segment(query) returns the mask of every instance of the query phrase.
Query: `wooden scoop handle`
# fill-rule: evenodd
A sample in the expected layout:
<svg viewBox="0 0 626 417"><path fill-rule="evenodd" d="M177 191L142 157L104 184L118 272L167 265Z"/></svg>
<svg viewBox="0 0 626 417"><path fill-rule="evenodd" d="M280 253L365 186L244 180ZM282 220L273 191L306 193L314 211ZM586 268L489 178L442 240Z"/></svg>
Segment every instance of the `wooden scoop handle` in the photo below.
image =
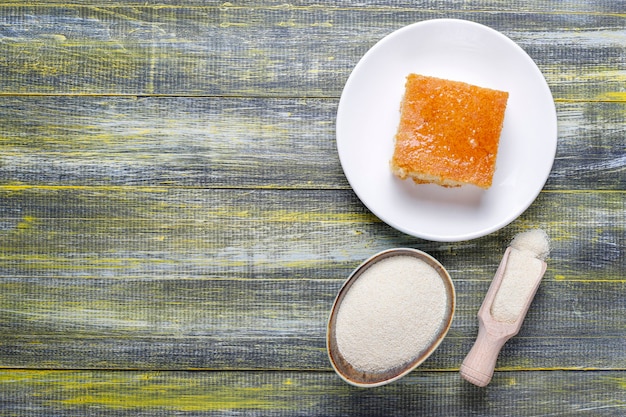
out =
<svg viewBox="0 0 626 417"><path fill-rule="evenodd" d="M460 373L462 377L471 383L480 387L488 385L492 378L499 353L504 344L514 335L510 334L495 334L488 331L483 321L479 318L479 329L477 338L473 346L460 367Z"/></svg>

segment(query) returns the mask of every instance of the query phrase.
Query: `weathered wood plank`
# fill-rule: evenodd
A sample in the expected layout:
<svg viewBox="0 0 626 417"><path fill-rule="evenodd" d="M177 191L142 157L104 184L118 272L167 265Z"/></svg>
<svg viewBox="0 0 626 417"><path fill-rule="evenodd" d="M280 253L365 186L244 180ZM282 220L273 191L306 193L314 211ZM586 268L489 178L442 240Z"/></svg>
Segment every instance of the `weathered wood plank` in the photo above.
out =
<svg viewBox="0 0 626 417"><path fill-rule="evenodd" d="M203 0L6 1L0 4L0 405L0 414L15 415L398 415L539 415L622 416L626 407L625 283L624 138L626 91L626 1L513 2L492 0L333 2L298 0L289 5L273 0L226 3ZM345 79L362 54L385 34L414 21L440 17L467 18L496 28L518 42L537 61L556 97L559 114L559 147L553 171L537 202L508 228L475 241L445 244L411 238L385 226L361 205L344 180L334 147L334 112ZM430 252L449 268L457 288L457 314L448 338L420 369L391 386L365 391L348 386L330 371L324 344L325 323L334 296L351 269L374 252L394 246L413 246ZM554 242L549 268L520 334L502 350L493 383L480 390L460 380L457 370L477 331L476 313L506 244L516 232L538 225L548 231Z"/></svg>
<svg viewBox="0 0 626 417"><path fill-rule="evenodd" d="M457 256L465 263L461 268L469 272L486 265L497 265L500 254L515 232L526 227L543 227L553 239L553 257L559 263L552 266L562 280L621 280L626 261L624 255L624 192L546 192L512 225L492 235L457 245L422 241L403 234L378 221L358 200L351 190L238 190L113 187L109 188L4 186L0 188L0 214L2 221L0 240L1 272L8 277L161 278L233 278L242 279L271 278L338 278L376 251L396 246L414 245L441 256L445 262Z"/></svg>
<svg viewBox="0 0 626 417"><path fill-rule="evenodd" d="M0 97L0 184L104 186L129 185L149 186L236 187L348 189L336 152L334 127L337 99L196 98L43 97ZM557 157L545 189L589 189L622 190L626 184L624 127L626 111L625 103L576 103L557 103L559 130Z"/></svg>
<svg viewBox="0 0 626 417"><path fill-rule="evenodd" d="M324 339L327 316L340 283L305 280L272 282L211 281L199 282L164 281L159 283L103 280L96 282L64 281L6 283L3 279L0 286L3 292L0 333L0 366L14 368L79 369L134 369L157 370L180 369L237 370L330 370ZM623 334L624 283L560 283L546 279L520 333L505 346L498 360L497 370L577 369L623 369L626 365L626 352ZM455 319L449 334L437 351L421 368L431 370L457 370L475 340L478 325L476 313L488 285L473 281L457 280L458 306Z"/></svg>
<svg viewBox="0 0 626 417"><path fill-rule="evenodd" d="M66 332L81 337L210 337L220 335L234 338L261 335L265 338L273 336L320 336L334 298L345 277L340 276L333 280L306 279L256 280L193 280L171 279L152 280L80 279L27 279L1 278L3 314L7 320L0 327L5 334L46 335ZM618 314L626 302L623 298L624 281L563 281L554 276L554 270L549 270L528 316L529 327L520 335L531 337L570 337L574 331L578 337L615 337L621 335L625 319ZM473 336L476 326L475 317L495 269L486 267L471 274L451 273L458 291L457 314L452 336ZM459 267L455 262L449 261L450 270ZM607 311L614 313L601 320Z"/></svg>
<svg viewBox="0 0 626 417"><path fill-rule="evenodd" d="M66 97L0 97L0 152L3 162L0 166L0 182L9 183L72 185L161 185L215 187L298 187L315 188L347 187L337 156L334 136L335 100L220 99L216 98L145 98L141 99Z"/></svg>
<svg viewBox="0 0 626 417"><path fill-rule="evenodd" d="M430 0L400 1L376 0L365 3L358 0L315 1L305 0L297 0L286 3L281 0L241 0L234 2L223 2L212 0L108 0L107 6L143 7L147 6L176 7L184 6L229 8L242 7L255 7L289 9L296 8L307 8L311 9L328 8L373 9L379 8L390 9L411 9L447 11L498 11L524 13L522 12L583 13L623 14L626 9L626 2L622 0L609 1L605 0L574 0L562 1L557 4L550 4L540 0L513 2L505 0ZM103 3L92 0L46 0L46 6L56 5L60 6L79 5L101 7ZM23 4L24 0L4 0L3 4Z"/></svg>
<svg viewBox="0 0 626 417"><path fill-rule="evenodd" d="M421 241L396 232L378 221L358 202L351 191L289 190L229 190L113 187L3 187L1 203L3 230L0 236L0 322L2 366L156 369L187 368L232 369L320 369L328 366L323 341L327 316L337 290L352 269L376 251L397 246L415 246L436 256L450 270L458 291L457 317L439 358L428 363L434 369L455 369L469 349L477 328L476 313L506 245L518 230L541 225L554 239L549 269L524 328L500 366L515 368L577 368L584 357L584 367L613 369L625 366L623 343L624 312L624 241L623 192L543 192L537 204L510 226L491 236L457 245Z"/></svg>
<svg viewBox="0 0 626 417"><path fill-rule="evenodd" d="M612 13L526 13L447 11L417 9L309 7L213 7L85 6L5 5L0 7L0 25L3 29L0 45L0 92L7 94L100 94L319 97L338 97L348 74L366 50L385 35L405 25L421 20L444 17L465 18L489 25L505 33L529 52L543 71L557 99L568 100L603 100L624 101L626 92L624 15Z"/></svg>
<svg viewBox="0 0 626 417"><path fill-rule="evenodd" d="M81 415L156 416L183 414L193 416L229 415L272 416L323 416L382 415L405 416L425 415L470 416L496 415L501 416L571 415L584 416L623 416L626 397L622 372L573 372L497 372L492 384L485 389L478 389L463 381L457 373L414 372L397 382L380 388L365 390L349 386L331 373L303 373L289 372L267 373L178 372L0 371L0 400L9 414L24 416L56 415L61 416Z"/></svg>
<svg viewBox="0 0 626 417"><path fill-rule="evenodd" d="M626 108L616 103L558 103L557 107L558 121L558 144L556 157L550 177L546 185L546 189L583 189L575 183L583 178L597 186L588 188L600 190L607 189L624 190L626 186L626 114ZM594 126L604 126L597 130Z"/></svg>

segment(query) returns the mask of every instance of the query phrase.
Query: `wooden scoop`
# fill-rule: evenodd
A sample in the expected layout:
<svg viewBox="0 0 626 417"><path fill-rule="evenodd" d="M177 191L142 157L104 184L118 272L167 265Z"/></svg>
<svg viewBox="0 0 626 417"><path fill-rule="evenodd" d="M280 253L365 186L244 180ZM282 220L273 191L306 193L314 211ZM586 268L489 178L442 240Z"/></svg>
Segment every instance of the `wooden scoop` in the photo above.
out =
<svg viewBox="0 0 626 417"><path fill-rule="evenodd" d="M520 297L526 297L525 303L517 319L513 322L499 321L492 316L492 306L505 275L505 271L509 256L513 248L508 247L482 304L478 312L479 328L478 335L475 343L461 365L460 372L462 377L473 384L482 387L486 386L491 380L494 371L497 358L502 347L508 340L519 332L520 328L546 269L546 263L541 260L541 269L532 288L525 294L519 294Z"/></svg>

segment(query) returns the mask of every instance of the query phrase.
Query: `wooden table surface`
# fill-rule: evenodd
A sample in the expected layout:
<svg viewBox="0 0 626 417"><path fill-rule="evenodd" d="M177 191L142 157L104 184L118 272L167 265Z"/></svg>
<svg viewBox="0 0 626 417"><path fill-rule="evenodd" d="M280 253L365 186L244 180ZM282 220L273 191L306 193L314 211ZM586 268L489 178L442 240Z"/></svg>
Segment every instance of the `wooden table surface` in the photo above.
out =
<svg viewBox="0 0 626 417"><path fill-rule="evenodd" d="M3 0L0 7L0 414L23 416L143 415L398 416L626 416L625 186L626 140L626 6L625 0L513 1L486 0L416 1L242 1L225 3L202 0L50 0L46 2ZM410 237L382 223L359 201L345 179L335 147L335 117L341 89L355 64L374 43L398 28L418 21L445 17L471 20L490 26L514 40L537 62L553 93L558 114L558 149L552 172L540 196L522 216L498 232L470 241L443 244ZM422 366L399 381L373 390L347 386L331 369L325 346L326 321L335 295L352 269L377 251L400 246L419 248L438 258L451 274L457 290L457 315L443 344ZM547 272L521 331L501 352L493 381L484 389L461 380L458 369L478 333L476 314L504 250L513 235L534 226L545 229L554 243Z"/></svg>

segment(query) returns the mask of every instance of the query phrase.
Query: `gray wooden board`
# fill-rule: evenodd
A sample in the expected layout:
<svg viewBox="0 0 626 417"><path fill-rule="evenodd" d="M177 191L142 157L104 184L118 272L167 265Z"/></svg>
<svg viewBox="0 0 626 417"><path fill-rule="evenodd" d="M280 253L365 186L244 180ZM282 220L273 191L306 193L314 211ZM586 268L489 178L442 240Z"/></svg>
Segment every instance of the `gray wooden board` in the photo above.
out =
<svg viewBox="0 0 626 417"><path fill-rule="evenodd" d="M291 188L348 188L337 154L334 129L337 99L201 98L37 97L8 97L0 97L0 182L18 184L107 186L122 185L161 185L190 187ZM623 188L626 162L623 136L626 111L623 103L573 103L557 103L559 133L556 159L545 189L591 189L618 190Z"/></svg>
<svg viewBox="0 0 626 417"><path fill-rule="evenodd" d="M391 32L414 22L436 18L457 18L475 21L501 31L525 49L543 72L557 99L594 100L625 100L624 55L626 50L623 15L612 13L531 13L452 11L404 8L264 7L216 7L82 6L8 5L0 6L0 26L4 28L0 51L0 70L6 75L0 79L0 92L12 94L92 94L254 96L303 97L338 97L350 71L369 47Z"/></svg>
<svg viewBox="0 0 626 417"><path fill-rule="evenodd" d="M626 92L626 2L618 1L515 2L494 0L331 2L235 2L148 0L22 2L7 0L0 7L0 415L48 415L378 415L515 416L532 415L623 416L625 408L625 298L624 136ZM342 173L334 141L335 115L343 84L362 55L382 37L410 23L435 18L462 18L485 24L514 39L535 60L555 96L559 123L557 157L543 192L521 217L498 232L469 242L437 243L406 236L381 222L358 200ZM397 383L370 391L345 385L331 370L325 347L326 320L336 293L352 269L377 251L398 246L416 247L434 255L449 269L457 289L457 311L451 330L439 349L417 370ZM519 335L504 345L493 382L483 390L460 379L457 369L477 334L476 314L507 244L517 232L541 226L553 238L548 270Z"/></svg>
<svg viewBox="0 0 626 417"><path fill-rule="evenodd" d="M348 386L331 372L162 372L44 371L30 372L0 371L0 377L4 383L0 396L5 412L22 416L56 415L79 416L103 415L130 416L167 416L181 414L188 416L219 416L228 415L267 416L350 416L358 415L379 416L413 416L417 415L470 416L496 415L502 417L526 415L599 416L622 417L626 401L622 373L607 371L576 371L496 372L493 383L484 390L463 382L457 372L426 372L417 370L398 382L379 388L366 390Z"/></svg>
<svg viewBox="0 0 626 417"><path fill-rule="evenodd" d="M553 238L553 259L524 329L515 343L522 351L511 362L536 367L571 368L584 359L593 368L623 367L623 316L606 312L623 311L624 229L622 193L542 192L538 203L512 225L491 236L459 245L431 242L408 237L377 221L358 201L350 190L228 190L119 187L105 188L19 187L2 191L4 228L0 268L5 366L37 367L45 357L53 367L167 368L172 366L226 369L239 366L255 368L325 368L324 324L337 291L352 269L376 251L398 246L417 247L434 255L447 267L457 286L458 300L457 313L444 361L432 366L448 369L457 367L476 333L476 313L506 246L514 234L528 227L542 226ZM205 355L197 355L198 343L206 338ZM79 355L86 342L93 346ZM604 226L598 228L597 217L602 217Z"/></svg>

